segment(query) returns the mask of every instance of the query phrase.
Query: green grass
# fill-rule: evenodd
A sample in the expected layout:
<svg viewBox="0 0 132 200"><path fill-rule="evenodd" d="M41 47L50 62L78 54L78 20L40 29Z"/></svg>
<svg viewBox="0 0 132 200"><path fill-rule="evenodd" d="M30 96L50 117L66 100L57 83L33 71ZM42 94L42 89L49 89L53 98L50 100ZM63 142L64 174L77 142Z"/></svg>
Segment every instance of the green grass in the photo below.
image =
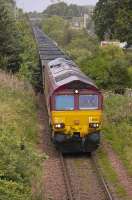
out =
<svg viewBox="0 0 132 200"><path fill-rule="evenodd" d="M37 117L36 113L37 111L34 99L34 96L30 94L27 92L23 92L15 90L14 91L9 88L0 88L0 111L1 115L0 122L1 129L3 125L4 126L12 128L17 134L23 138L25 137L32 142L36 140L37 127L36 120L37 122Z"/></svg>
<svg viewBox="0 0 132 200"><path fill-rule="evenodd" d="M112 148L118 155L122 162L126 168L126 170L131 177L132 175L132 98L127 96L116 95L110 94L108 93L104 103L105 104L104 109L104 120L103 129L102 140L106 140L108 144L110 144ZM125 190L118 180L118 176L112 166L110 162L106 152L104 152L103 147L101 147L98 152L99 162L99 166L100 164L103 173L107 181L111 183L116 193L120 198L124 200L128 200L129 199Z"/></svg>
<svg viewBox="0 0 132 200"><path fill-rule="evenodd" d="M16 79L17 78L4 74L6 73L0 73L0 150L0 199L5 200L29 200L33 199L32 192L32 182L34 181L36 185L36 188L40 188L40 180L42 169L42 165L43 155L41 155L37 149L37 132L38 128L37 123L37 108L36 99L33 91L29 85ZM38 191L39 196L41 191ZM37 199L37 196L34 197Z"/></svg>
<svg viewBox="0 0 132 200"><path fill-rule="evenodd" d="M104 116L103 135L103 136L108 142L112 147L117 154L118 154L120 158L123 162L131 177L132 175L132 128L132 98L130 97L118 95L111 95L105 99L105 108L104 112L105 112Z"/></svg>

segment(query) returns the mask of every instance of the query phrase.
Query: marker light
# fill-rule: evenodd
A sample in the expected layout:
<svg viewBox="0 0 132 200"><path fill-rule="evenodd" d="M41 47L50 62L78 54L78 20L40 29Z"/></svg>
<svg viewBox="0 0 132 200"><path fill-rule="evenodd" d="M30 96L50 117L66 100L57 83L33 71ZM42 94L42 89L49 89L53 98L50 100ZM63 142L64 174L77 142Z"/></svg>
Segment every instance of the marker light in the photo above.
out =
<svg viewBox="0 0 132 200"><path fill-rule="evenodd" d="M78 94L80 92L77 90L75 90L75 94Z"/></svg>

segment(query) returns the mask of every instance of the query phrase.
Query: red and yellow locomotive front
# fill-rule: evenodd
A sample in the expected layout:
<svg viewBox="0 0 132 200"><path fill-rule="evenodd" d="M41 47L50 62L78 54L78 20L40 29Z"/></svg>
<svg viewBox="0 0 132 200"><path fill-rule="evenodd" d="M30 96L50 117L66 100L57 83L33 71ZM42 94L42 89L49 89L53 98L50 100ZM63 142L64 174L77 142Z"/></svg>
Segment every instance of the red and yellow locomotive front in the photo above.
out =
<svg viewBox="0 0 132 200"><path fill-rule="evenodd" d="M76 87L67 88L66 86L55 91L52 97L51 104L51 116L52 136L55 143L59 148L63 152L79 152L77 151L91 152L96 149L99 145L100 141L100 132L102 120L102 96L98 89L92 86L87 88L87 84L85 88L74 88ZM71 83L71 86L74 85L74 83ZM81 84L75 84L76 85L80 85Z"/></svg>

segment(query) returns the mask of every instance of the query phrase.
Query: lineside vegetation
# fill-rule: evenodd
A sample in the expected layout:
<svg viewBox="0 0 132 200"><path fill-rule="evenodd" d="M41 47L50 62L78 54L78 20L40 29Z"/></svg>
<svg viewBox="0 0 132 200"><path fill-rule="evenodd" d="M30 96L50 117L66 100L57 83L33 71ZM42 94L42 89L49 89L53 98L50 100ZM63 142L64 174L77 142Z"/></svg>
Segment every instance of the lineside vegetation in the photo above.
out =
<svg viewBox="0 0 132 200"><path fill-rule="evenodd" d="M36 87L40 82L41 78L38 63L37 53L35 41L34 41L31 28L26 15L20 9L16 16L15 9L15 2L12 0L0 0L0 200L41 200L41 181L42 165L44 157L37 149L37 134L38 130L37 123L37 104L31 84ZM4 72L7 72L16 75L8 75Z"/></svg>
<svg viewBox="0 0 132 200"><path fill-rule="evenodd" d="M23 200L40 199L41 191L41 183L40 179L42 171L42 163L44 156L37 150L37 133L38 129L37 124L37 109L36 102L33 90L32 91L31 86L26 83L18 81L18 79L8 75L0 71L0 134L0 194L0 199L5 200L9 199L14 200ZM37 189L37 194L32 195L32 185L34 181Z"/></svg>

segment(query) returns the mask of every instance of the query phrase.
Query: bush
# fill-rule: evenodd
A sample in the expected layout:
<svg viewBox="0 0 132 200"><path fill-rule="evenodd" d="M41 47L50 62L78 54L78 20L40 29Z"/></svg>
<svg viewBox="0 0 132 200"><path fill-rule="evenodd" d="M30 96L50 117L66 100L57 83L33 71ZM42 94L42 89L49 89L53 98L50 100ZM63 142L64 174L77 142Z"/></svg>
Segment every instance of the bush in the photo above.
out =
<svg viewBox="0 0 132 200"><path fill-rule="evenodd" d="M128 69L129 67L129 63L125 56L124 52L120 49L114 46L109 46L111 47L104 48L100 48L93 56L89 56L83 60L80 61L80 65L83 71L89 76L96 81L96 83L100 88L112 90L116 92L120 93L124 92L125 88L129 87L130 83L132 78L129 75Z"/></svg>

